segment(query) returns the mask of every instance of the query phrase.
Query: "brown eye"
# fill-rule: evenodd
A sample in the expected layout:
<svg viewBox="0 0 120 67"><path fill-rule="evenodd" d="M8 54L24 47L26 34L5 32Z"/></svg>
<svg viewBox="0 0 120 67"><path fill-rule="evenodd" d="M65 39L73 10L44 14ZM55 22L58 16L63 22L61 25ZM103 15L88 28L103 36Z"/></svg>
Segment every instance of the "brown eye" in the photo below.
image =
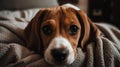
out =
<svg viewBox="0 0 120 67"><path fill-rule="evenodd" d="M75 25L71 25L69 29L69 33L70 35L74 35L77 34L78 30L78 27Z"/></svg>
<svg viewBox="0 0 120 67"><path fill-rule="evenodd" d="M44 34L48 35L52 34L52 30L51 26L47 25L43 27L42 30Z"/></svg>

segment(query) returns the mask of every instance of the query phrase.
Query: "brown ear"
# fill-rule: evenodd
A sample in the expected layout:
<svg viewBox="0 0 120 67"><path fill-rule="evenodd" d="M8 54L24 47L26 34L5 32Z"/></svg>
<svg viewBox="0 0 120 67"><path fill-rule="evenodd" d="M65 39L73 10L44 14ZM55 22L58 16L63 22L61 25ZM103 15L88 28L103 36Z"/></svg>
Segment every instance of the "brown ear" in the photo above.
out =
<svg viewBox="0 0 120 67"><path fill-rule="evenodd" d="M26 40L27 45L25 46L31 50L33 50L38 53L42 53L43 47L42 40L41 42L40 30L40 26L45 13L45 10L40 10L36 15L29 23L27 27L25 28L24 32L26 39Z"/></svg>
<svg viewBox="0 0 120 67"><path fill-rule="evenodd" d="M86 14L87 13L85 13L81 10L80 10L76 13L78 13L77 16L81 26L81 32L80 36L81 34L79 41L79 45L77 46L81 46L83 49L86 45L87 44L92 41L93 41L97 38L98 34L98 30L95 24L93 24L91 20L90 20Z"/></svg>

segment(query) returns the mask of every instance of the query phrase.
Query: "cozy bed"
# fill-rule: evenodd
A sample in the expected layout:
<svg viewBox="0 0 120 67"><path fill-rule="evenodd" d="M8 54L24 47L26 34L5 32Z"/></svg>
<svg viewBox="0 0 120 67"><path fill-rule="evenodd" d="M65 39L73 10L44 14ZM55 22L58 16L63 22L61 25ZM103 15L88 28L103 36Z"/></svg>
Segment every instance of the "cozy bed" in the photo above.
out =
<svg viewBox="0 0 120 67"><path fill-rule="evenodd" d="M23 33L26 26L29 22L34 16L40 8L34 8L32 9L18 10L12 11L8 10L4 10L0 11L0 67L48 67L52 66L44 61L44 60L39 54L35 54L34 51L31 51L25 47L25 42L24 33ZM96 23L97 26L104 35L104 36L102 35L96 40L97 44L96 44L93 42L87 45L86 52L83 52L81 48L78 48L78 56L74 63L70 65L66 66L69 67L83 67L81 66L88 67L120 67L120 31L115 27L114 26L102 23Z"/></svg>

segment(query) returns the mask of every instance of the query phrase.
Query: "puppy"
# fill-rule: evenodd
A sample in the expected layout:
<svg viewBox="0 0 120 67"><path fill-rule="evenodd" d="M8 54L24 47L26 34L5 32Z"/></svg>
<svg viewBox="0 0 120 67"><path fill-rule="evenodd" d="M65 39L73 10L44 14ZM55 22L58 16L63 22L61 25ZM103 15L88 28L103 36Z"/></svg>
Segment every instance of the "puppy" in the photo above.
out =
<svg viewBox="0 0 120 67"><path fill-rule="evenodd" d="M88 43L95 40L96 39L98 35L97 28L90 20L85 13L81 10L77 10L70 7L64 6L58 6L56 7L41 9L31 21L25 29L25 33L27 45L26 45L29 49L33 50L37 53L38 53L44 57L45 61L54 66L58 65L56 66L66 65L70 64L74 62L77 56L77 51L75 50L79 47L84 50Z"/></svg>

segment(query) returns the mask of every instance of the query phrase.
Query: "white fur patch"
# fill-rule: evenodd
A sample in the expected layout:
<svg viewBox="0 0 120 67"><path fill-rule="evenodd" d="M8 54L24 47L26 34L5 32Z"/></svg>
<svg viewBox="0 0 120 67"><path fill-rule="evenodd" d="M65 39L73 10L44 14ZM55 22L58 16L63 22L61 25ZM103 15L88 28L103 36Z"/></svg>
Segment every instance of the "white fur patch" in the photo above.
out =
<svg viewBox="0 0 120 67"><path fill-rule="evenodd" d="M58 49L62 47L66 47L64 48L67 49L69 52L69 54L66 61L67 64L70 64L75 60L74 55L74 51L69 41L65 38L61 36L54 38L49 45L45 52L44 57L45 55L45 59L48 63L52 64L55 64L53 60L54 60L51 54L51 50L55 48L55 49L59 48Z"/></svg>
<svg viewBox="0 0 120 67"><path fill-rule="evenodd" d="M81 9L76 6L68 3L69 4L62 5L65 6L70 7L76 10L80 10Z"/></svg>

